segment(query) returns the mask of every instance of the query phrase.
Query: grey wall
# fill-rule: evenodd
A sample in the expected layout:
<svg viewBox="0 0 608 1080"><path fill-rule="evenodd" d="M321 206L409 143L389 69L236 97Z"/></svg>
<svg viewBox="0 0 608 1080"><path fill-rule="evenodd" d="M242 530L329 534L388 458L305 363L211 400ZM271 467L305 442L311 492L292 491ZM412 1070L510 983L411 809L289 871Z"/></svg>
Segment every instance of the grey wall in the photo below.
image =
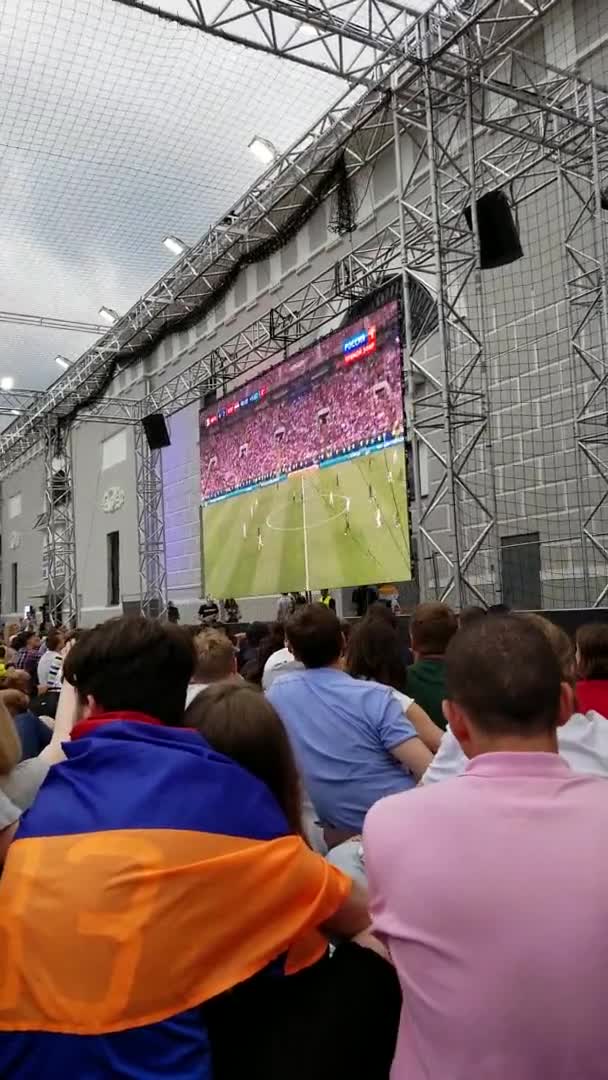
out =
<svg viewBox="0 0 608 1080"><path fill-rule="evenodd" d="M37 604L47 588L42 576L42 532L34 530L34 523L43 511L43 478L39 460L35 460L6 480L2 486L2 559L3 569L2 592L2 612L9 622L14 618L22 616L25 605L29 603ZM11 586L11 566L14 562L18 565L18 603L16 609L12 605ZM20 516L8 519L8 509L10 497L21 494L22 510Z"/></svg>
<svg viewBox="0 0 608 1080"><path fill-rule="evenodd" d="M119 531L120 581L121 599L136 599L139 595L137 533L133 431L126 428L127 452L125 461L102 470L102 445L104 440L114 435L121 429L115 425L99 424L82 424L73 433L73 458L75 523L77 558L77 576L82 626L92 625L121 612L121 606L113 608L108 606L107 533ZM124 504L115 511L105 512L103 508L104 495L114 486L124 492Z"/></svg>

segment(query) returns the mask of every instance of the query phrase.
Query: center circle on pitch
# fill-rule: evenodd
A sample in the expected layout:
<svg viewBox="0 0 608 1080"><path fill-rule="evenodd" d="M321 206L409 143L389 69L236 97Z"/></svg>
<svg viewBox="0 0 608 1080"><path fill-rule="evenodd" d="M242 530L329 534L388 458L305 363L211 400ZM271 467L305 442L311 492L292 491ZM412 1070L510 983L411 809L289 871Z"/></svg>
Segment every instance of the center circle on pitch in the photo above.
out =
<svg viewBox="0 0 608 1080"><path fill-rule="evenodd" d="M307 530L322 527L345 514L347 505L350 501L350 497L333 492L333 496L334 502L339 499L342 503L342 508L320 520L311 520L307 512L306 527ZM281 515L286 504L284 503L281 507L271 511L266 520L266 526L276 531L287 531L300 532L304 528L304 524L296 526L286 526L272 523L274 519ZM322 498L325 506L330 507L329 496L323 493ZM304 497L304 504L311 504L312 500L308 497ZM299 495L296 502L302 506L302 501Z"/></svg>

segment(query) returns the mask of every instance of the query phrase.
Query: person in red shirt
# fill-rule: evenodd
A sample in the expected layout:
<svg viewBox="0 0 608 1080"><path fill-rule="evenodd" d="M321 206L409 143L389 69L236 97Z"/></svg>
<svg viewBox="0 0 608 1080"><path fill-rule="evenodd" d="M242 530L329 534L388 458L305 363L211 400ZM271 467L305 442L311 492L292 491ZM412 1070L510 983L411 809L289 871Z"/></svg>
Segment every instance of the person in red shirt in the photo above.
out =
<svg viewBox="0 0 608 1080"><path fill-rule="evenodd" d="M608 719L608 623L591 623L579 627L576 636L576 651L577 671L576 694L581 712L595 711Z"/></svg>

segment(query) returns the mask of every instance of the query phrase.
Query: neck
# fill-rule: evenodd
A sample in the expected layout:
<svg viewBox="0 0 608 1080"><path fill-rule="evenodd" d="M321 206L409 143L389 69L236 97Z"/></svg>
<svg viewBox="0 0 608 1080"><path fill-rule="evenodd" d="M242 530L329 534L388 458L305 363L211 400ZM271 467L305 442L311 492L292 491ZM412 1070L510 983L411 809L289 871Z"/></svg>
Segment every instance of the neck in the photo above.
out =
<svg viewBox="0 0 608 1080"><path fill-rule="evenodd" d="M544 732L532 737L528 736L508 735L493 737L484 737L480 735L476 738L469 756L473 757L486 753L522 752L529 753L559 753L556 730L548 732Z"/></svg>

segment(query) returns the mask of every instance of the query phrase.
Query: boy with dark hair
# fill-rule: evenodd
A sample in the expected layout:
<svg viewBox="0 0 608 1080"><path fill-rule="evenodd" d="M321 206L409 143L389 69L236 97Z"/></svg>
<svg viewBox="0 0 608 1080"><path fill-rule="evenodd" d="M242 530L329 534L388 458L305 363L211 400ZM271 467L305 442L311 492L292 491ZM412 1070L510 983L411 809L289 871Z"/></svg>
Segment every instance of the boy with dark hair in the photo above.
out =
<svg viewBox="0 0 608 1080"><path fill-rule="evenodd" d="M556 731L573 714L573 686L561 680L560 662L545 633L529 620L499 615L469 623L452 640L446 653L446 719L470 762L462 775L380 803L369 813L364 830L365 857L376 933L388 943L406 1001L392 1076L397 1080L417 1080L423 1076L494 1077L536 1080L540 1077L600 1078L605 1071L608 1037L603 1004L608 987L608 944L604 931L608 917L608 865L604 856L604 837L608 828L608 803L604 778L576 775L559 756Z"/></svg>
<svg viewBox="0 0 608 1080"><path fill-rule="evenodd" d="M419 604L415 609L410 624L410 633L414 662L408 669L407 684L407 692L438 726L445 730L446 724L441 706L445 696L445 652L451 640L458 630L458 619L448 604L438 601Z"/></svg>
<svg viewBox="0 0 608 1080"><path fill-rule="evenodd" d="M325 954L327 943L317 927L347 938L364 930L369 922L364 895L293 832L280 808L261 781L227 758L211 750L198 733L183 726L185 691L194 666L192 639L175 625L123 617L84 633L67 656L57 722L65 707L79 715L70 742L64 743L65 761L52 769L11 843L0 883L0 923L2 927L2 978L0 988L0 1056L2 1076L20 1080L33 1076L135 1076L153 1080L213 1080L208 1003L265 969L277 979L307 968ZM12 829L12 810L0 802L0 856Z"/></svg>
<svg viewBox="0 0 608 1080"><path fill-rule="evenodd" d="M325 828L330 846L360 832L366 812L380 797L413 788L431 760L431 756L388 688L374 682L354 679L342 670L341 659L344 643L339 620L334 612L323 604L311 604L296 611L286 625L286 638L292 654L305 670L287 672L271 685L268 696L286 726L308 795Z"/></svg>

